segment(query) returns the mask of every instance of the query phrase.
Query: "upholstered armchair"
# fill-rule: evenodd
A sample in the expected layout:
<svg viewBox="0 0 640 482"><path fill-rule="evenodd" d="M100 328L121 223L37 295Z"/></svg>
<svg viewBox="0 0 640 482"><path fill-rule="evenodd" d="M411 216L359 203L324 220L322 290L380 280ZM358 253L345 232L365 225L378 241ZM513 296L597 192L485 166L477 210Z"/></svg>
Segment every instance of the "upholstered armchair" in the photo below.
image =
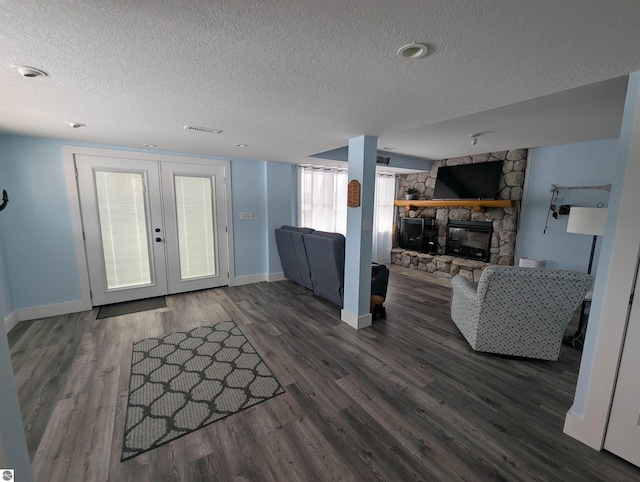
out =
<svg viewBox="0 0 640 482"><path fill-rule="evenodd" d="M484 269L477 285L458 274L452 280L451 318L473 349L479 351L557 361L564 332L575 311L592 285L592 276L585 273L563 270L512 267L507 266L491 266Z"/></svg>

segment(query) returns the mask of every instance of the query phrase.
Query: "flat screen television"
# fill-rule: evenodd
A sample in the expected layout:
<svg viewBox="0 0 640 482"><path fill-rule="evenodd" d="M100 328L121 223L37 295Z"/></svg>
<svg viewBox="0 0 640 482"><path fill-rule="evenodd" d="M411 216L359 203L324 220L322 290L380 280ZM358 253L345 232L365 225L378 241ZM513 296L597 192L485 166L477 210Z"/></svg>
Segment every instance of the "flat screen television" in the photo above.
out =
<svg viewBox="0 0 640 482"><path fill-rule="evenodd" d="M481 163L452 166L443 166L438 169L433 199L461 199L494 200L497 198L500 177L502 169L502 161L493 161Z"/></svg>

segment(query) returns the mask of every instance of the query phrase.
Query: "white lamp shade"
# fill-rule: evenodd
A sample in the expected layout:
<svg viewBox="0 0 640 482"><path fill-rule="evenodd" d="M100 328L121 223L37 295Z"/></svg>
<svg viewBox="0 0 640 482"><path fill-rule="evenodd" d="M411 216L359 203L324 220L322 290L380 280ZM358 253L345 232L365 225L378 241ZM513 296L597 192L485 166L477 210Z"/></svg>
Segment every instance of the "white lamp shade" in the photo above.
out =
<svg viewBox="0 0 640 482"><path fill-rule="evenodd" d="M567 227L567 232L571 233L593 235L595 236L604 234L607 212L607 208L572 207L570 209Z"/></svg>

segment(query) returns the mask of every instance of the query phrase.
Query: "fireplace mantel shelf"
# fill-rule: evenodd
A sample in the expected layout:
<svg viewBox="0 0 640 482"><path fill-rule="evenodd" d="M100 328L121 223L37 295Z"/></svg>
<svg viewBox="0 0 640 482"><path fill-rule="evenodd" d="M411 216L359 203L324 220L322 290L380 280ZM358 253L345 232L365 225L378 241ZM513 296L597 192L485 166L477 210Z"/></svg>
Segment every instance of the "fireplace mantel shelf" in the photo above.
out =
<svg viewBox="0 0 640 482"><path fill-rule="evenodd" d="M510 207L515 206L515 201L511 200L395 200L393 205L400 206L404 206L408 212L410 210L414 207L472 207L474 212L484 212L485 208Z"/></svg>

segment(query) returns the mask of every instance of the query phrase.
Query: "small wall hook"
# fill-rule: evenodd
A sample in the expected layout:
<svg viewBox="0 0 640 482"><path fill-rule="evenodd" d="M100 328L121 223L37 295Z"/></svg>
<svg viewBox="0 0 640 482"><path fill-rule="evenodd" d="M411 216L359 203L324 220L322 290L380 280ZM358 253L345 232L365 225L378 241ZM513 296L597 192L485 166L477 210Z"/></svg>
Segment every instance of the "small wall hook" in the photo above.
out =
<svg viewBox="0 0 640 482"><path fill-rule="evenodd" d="M9 200L8 195L6 190L3 190L2 193L2 202L0 205L0 211L4 210Z"/></svg>

